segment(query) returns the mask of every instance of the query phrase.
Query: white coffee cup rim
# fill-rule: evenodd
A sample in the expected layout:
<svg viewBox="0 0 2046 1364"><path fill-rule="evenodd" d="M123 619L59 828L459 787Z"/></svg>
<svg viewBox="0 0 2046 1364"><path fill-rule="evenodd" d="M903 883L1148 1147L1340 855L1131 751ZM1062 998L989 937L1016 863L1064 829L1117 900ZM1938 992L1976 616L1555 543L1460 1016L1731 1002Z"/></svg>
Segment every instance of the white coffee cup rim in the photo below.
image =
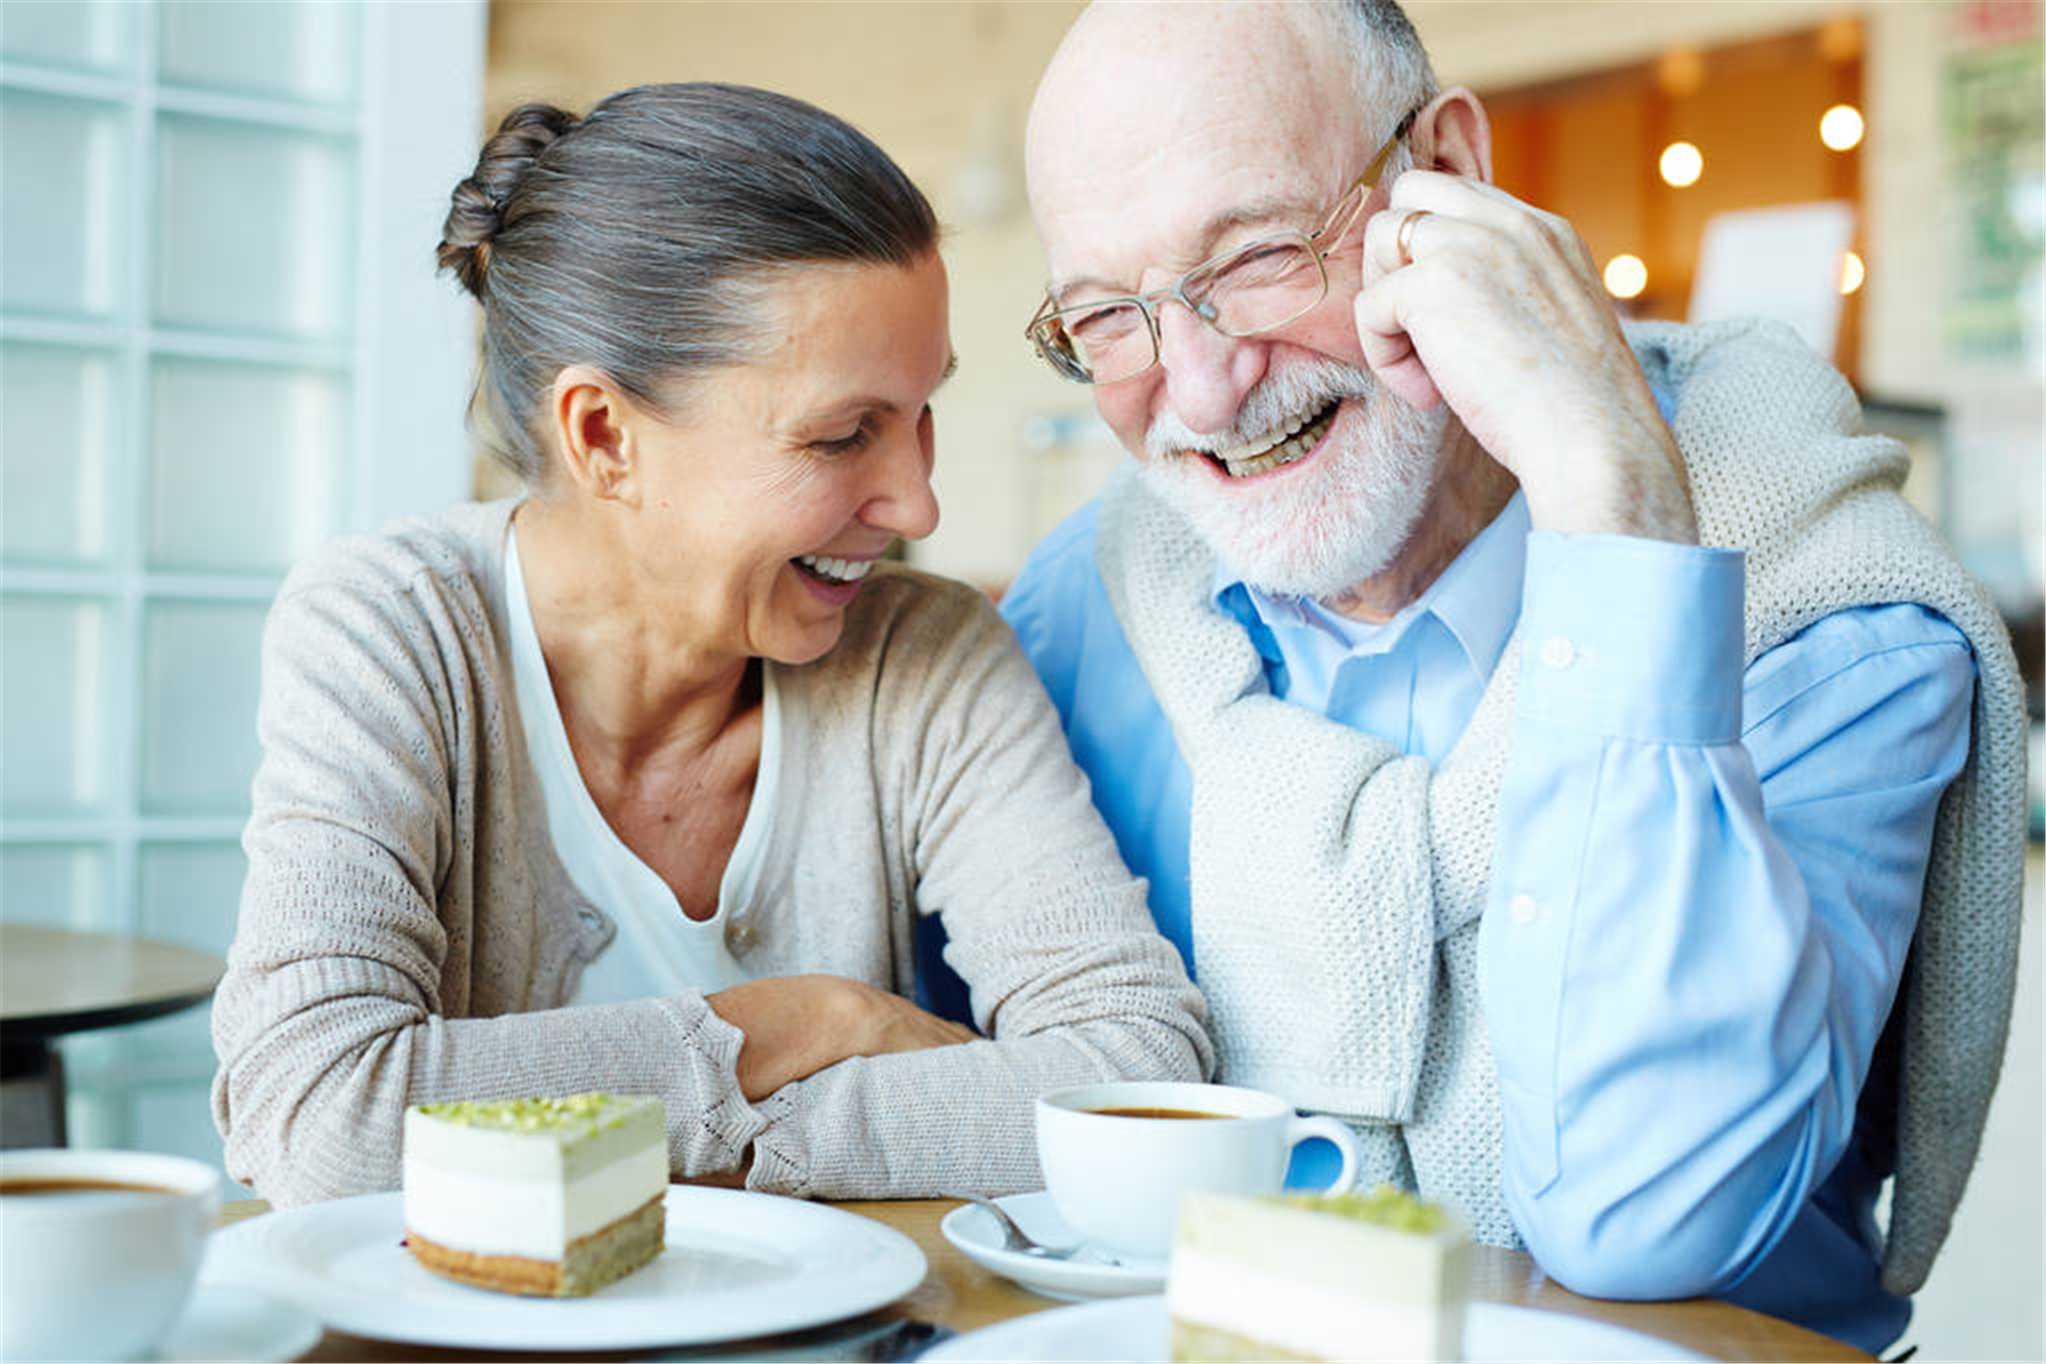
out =
<svg viewBox="0 0 2046 1364"><path fill-rule="evenodd" d="M1143 1121L1139 1119L1088 1111L1102 1107L1131 1107L1174 1108L1218 1114L1221 1120L1291 1117L1296 1109L1283 1098L1270 1092L1237 1086L1181 1081L1108 1081L1054 1089L1038 1096L1039 1106L1103 1122Z"/></svg>
<svg viewBox="0 0 2046 1364"><path fill-rule="evenodd" d="M222 1178L216 1168L193 1158L165 1153L101 1148L20 1148L0 1152L0 1181L71 1180L95 1180L156 1186L179 1198L212 1198L218 1195ZM10 1216L37 1215L63 1216L69 1213L58 1199L7 1198Z"/></svg>

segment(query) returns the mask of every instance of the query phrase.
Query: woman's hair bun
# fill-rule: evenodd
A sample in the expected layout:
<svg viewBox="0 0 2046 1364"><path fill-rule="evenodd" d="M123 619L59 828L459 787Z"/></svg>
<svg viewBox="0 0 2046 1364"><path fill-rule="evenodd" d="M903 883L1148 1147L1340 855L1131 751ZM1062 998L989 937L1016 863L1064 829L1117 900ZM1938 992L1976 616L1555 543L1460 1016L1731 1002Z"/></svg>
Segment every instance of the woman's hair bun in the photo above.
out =
<svg viewBox="0 0 2046 1364"><path fill-rule="evenodd" d="M525 174L545 148L580 124L577 117L548 103L522 103L507 115L482 149L473 173L455 187L436 254L439 268L453 271L463 286L480 300L484 297L491 244L504 224L506 206Z"/></svg>

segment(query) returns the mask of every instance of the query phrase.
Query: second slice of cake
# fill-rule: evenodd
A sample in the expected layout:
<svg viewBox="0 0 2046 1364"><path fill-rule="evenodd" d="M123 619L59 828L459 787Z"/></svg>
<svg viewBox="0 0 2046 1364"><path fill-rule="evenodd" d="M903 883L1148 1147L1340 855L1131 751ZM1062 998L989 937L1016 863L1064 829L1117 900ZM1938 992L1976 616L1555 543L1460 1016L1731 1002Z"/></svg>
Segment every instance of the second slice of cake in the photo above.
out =
<svg viewBox="0 0 2046 1364"><path fill-rule="evenodd" d="M1167 1303L1172 1322L1172 1358L1176 1361L1309 1361L1458 1360L1469 1270L1469 1239L1449 1211L1388 1188L1369 1195L1265 1197L1196 1193L1184 1197L1168 1275Z"/></svg>
<svg viewBox="0 0 2046 1364"><path fill-rule="evenodd" d="M430 1104L407 1110L404 1133L404 1206L407 1246L428 1270L473 1285L522 1295L583 1296L648 1263L663 1250L668 1163L664 1111L659 1099L591 1093L560 1098Z"/></svg>

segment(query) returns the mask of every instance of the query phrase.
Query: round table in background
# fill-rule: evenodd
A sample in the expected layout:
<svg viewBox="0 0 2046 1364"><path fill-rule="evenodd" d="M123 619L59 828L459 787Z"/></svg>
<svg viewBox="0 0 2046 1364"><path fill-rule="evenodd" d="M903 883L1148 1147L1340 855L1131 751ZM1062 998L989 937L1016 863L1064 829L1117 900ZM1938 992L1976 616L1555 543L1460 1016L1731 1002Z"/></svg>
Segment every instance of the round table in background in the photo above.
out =
<svg viewBox="0 0 2046 1364"><path fill-rule="evenodd" d="M225 970L219 957L188 947L141 938L24 924L0 924L0 1147L51 1146L65 1143L63 1072L54 1041L66 1034L154 1019L207 1001Z"/></svg>

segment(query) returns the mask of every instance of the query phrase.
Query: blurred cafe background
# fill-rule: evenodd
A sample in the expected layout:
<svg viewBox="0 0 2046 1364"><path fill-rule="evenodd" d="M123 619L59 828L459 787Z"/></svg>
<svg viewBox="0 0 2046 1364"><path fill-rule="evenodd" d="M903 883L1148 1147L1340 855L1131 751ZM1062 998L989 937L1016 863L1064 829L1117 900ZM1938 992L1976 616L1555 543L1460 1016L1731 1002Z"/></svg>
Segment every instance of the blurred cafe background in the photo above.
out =
<svg viewBox="0 0 2046 1364"><path fill-rule="evenodd" d="M1021 178L1021 126L1036 76L1079 6L1066 0L959 3L629 3L590 0L0 0L0 924L149 938L219 955L232 937L254 737L258 637L267 601L293 558L320 539L505 486L465 431L474 321L452 282L431 272L448 190L471 167L483 129L524 98L577 108L635 82L713 78L769 86L808 98L862 125L927 189L945 222L960 373L938 398L940 527L911 560L999 593L1036 539L1089 495L1120 454L1087 401L1034 360L1020 334L1043 282ZM2042 239L2042 0L1702 0L1698 3L1411 0L1442 80L1476 88L1492 113L1499 183L1575 221L1624 315L1683 319L1761 312L1785 319L1851 377L1872 426L1911 448L1911 496L1992 592L2013 627L2031 688L2034 839L2041 826ZM2042 1357L2040 857L2033 848L2013 1041L1980 1168L1910 1334L1926 1360ZM212 1054L202 1006L155 1021L79 1032L59 1042L67 1139L220 1157L205 1101Z"/></svg>

